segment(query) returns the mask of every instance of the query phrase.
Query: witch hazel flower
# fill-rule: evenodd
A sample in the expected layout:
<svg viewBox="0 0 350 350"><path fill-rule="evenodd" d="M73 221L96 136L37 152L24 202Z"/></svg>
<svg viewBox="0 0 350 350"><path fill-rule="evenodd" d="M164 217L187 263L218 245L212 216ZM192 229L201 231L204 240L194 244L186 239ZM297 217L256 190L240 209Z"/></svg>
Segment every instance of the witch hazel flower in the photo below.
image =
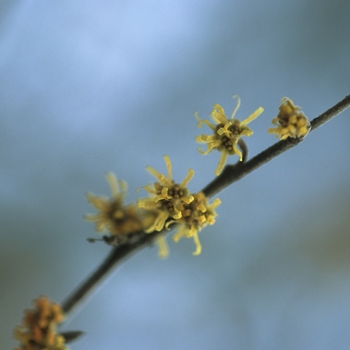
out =
<svg viewBox="0 0 350 350"><path fill-rule="evenodd" d="M235 115L240 105L240 99L236 94L232 97L237 99L237 103L231 115L230 119L228 119L222 106L218 104L214 104L213 109L210 115L214 122L214 124L206 120L200 119L196 111L195 116L198 121L198 126L200 129L204 123L206 125L214 132L210 135L203 134L196 137L196 142L207 144L207 150L203 151L200 147L197 151L204 155L208 154L214 150L218 150L221 154L220 160L215 172L217 176L221 173L225 165L229 155L238 155L241 162L243 158L242 152L238 149L237 145L240 139L244 136L251 136L254 132L246 125L248 124L259 116L264 110L261 106L248 117L242 121L235 118Z"/></svg>
<svg viewBox="0 0 350 350"><path fill-rule="evenodd" d="M157 215L152 225L145 230L146 234L155 231L161 231L164 227L166 221L170 218L175 220L180 219L182 215L181 211L182 203L190 204L194 198L187 189L187 185L194 175L194 171L190 168L184 180L180 183L176 183L172 178L172 165L169 157L165 154L164 158L168 174L167 176L158 172L157 170L152 167L148 166L146 168L158 181L149 186L147 185L143 187L150 195L150 197L138 199L137 203L138 207L148 210L156 211Z"/></svg>
<svg viewBox="0 0 350 350"><path fill-rule="evenodd" d="M188 184L194 175L194 171L189 168L188 173L182 182L180 183L175 182L172 177L172 165L169 156L165 155L164 158L167 170L167 176L162 174L152 167L148 166L146 168L158 181L150 185L142 187L148 192L150 196L146 198L140 198L137 202L138 207L150 211L155 214L153 222L144 230L147 234L155 231L159 232L163 230L168 220L175 221L181 219L183 206L185 204L190 204L194 199L187 187ZM159 248L159 256L163 258L168 257L168 249L167 244L162 234L157 237L157 241Z"/></svg>
<svg viewBox="0 0 350 350"><path fill-rule="evenodd" d="M124 205L124 201L127 189L127 185L125 181L118 181L116 177L113 173L109 172L106 177L111 189L112 197L108 198L103 196L96 196L90 193L87 194L88 201L98 210L98 214L87 214L84 216L87 221L94 222L96 231L102 233L107 231L109 235L106 240L109 243L113 244L124 243L128 241L128 236L134 233L138 233L144 229L145 221L146 223L151 212L147 215L143 215L135 204Z"/></svg>
<svg viewBox="0 0 350 350"><path fill-rule="evenodd" d="M299 107L294 105L293 101L287 97L283 97L281 101L281 105L279 108L279 113L277 117L273 118L272 123L277 126L274 128L269 128L267 133L274 134L283 141L289 137L292 138L303 137L307 135L310 129L310 123L307 117L300 111L302 109Z"/></svg>
<svg viewBox="0 0 350 350"><path fill-rule="evenodd" d="M22 324L16 327L14 334L15 339L20 341L20 346L15 348L15 350L69 350L65 344L65 338L61 335L57 333L57 326L64 321L64 315L60 305L51 301L46 296L42 296L33 301L35 309L26 310L24 315Z"/></svg>
<svg viewBox="0 0 350 350"><path fill-rule="evenodd" d="M180 218L179 223L179 227L173 238L174 241L177 242L183 237L189 238L193 238L194 242L196 246L196 250L193 253L193 255L198 255L202 252L202 247L199 239L198 234L202 229L208 225L212 225L215 223L215 219L217 215L215 208L221 204L221 200L217 198L209 205L209 200L202 191L193 195L194 199L191 203L187 204L183 204L181 220Z"/></svg>

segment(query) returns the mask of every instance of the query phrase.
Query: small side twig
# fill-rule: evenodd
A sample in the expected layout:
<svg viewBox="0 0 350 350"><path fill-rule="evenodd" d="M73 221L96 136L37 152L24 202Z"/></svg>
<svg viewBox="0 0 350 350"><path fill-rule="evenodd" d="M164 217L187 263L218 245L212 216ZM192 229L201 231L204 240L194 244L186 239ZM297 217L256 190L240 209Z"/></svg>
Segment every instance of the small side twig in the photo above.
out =
<svg viewBox="0 0 350 350"><path fill-rule="evenodd" d="M139 239L133 243L122 245L115 247L97 269L75 290L66 299L62 304L62 309L67 315L83 301L93 291L112 269L119 265L123 261L139 250L144 246L152 244L157 236L165 233L165 229L163 231L146 234L143 231L138 233ZM230 185L234 182L242 178L279 155L302 142L303 138L289 139L278 142L246 162L226 166L221 175L216 178L202 190L206 196L211 197ZM311 126L310 133L346 109L350 106L350 94L341 101L318 117L311 121ZM243 149L246 145L242 144L239 146Z"/></svg>

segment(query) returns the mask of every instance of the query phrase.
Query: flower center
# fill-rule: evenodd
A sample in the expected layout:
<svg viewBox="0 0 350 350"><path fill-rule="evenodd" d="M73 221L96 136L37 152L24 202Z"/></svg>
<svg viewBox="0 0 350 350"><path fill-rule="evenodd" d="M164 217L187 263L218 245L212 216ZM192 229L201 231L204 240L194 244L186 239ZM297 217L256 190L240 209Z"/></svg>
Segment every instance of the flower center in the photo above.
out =
<svg viewBox="0 0 350 350"><path fill-rule="evenodd" d="M119 202L114 202L112 203L111 203L109 211L108 210L107 216L111 221L118 225L119 224L121 224L125 219L125 214L123 210L122 211L121 206Z"/></svg>
<svg viewBox="0 0 350 350"><path fill-rule="evenodd" d="M228 129L232 134L236 135L240 135L241 131L242 131L238 121L235 120L231 123L233 123Z"/></svg>
<svg viewBox="0 0 350 350"><path fill-rule="evenodd" d="M173 187L168 190L168 195L176 199L178 199L184 196L184 192L183 189L180 188L178 184L175 184Z"/></svg>
<svg viewBox="0 0 350 350"><path fill-rule="evenodd" d="M222 147L223 147L228 151L232 151L233 149L233 145L231 139L230 139L226 136L224 134L221 138L221 140L222 144L221 142Z"/></svg>

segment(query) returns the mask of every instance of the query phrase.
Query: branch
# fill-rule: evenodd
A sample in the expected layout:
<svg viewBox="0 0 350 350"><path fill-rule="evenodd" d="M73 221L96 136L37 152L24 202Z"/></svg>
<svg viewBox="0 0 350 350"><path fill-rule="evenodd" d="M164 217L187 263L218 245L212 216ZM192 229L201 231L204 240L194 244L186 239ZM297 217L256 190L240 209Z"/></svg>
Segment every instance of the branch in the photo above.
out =
<svg viewBox="0 0 350 350"><path fill-rule="evenodd" d="M139 238L135 243L120 245L113 248L109 254L90 276L62 302L61 306L66 316L70 313L90 295L93 291L104 279L111 270L119 265L127 258L128 258L143 247L152 244L157 236L163 233L164 235L164 229L163 231L146 234L142 231L136 233Z"/></svg>
<svg viewBox="0 0 350 350"><path fill-rule="evenodd" d="M114 247L108 256L86 280L63 301L62 306L63 311L68 315L75 308L89 295L93 292L93 291L112 269L116 267L127 258L142 248L153 243L156 237L167 232L164 229L163 231L146 234L142 232L137 233L138 238L134 243L121 245ZM234 182L237 181L284 152L302 142L303 138L299 138L293 139L289 138L275 144L246 162L226 166L221 175L216 178L202 190L206 196L211 197L230 185ZM310 133L346 109L350 107L350 94L341 101L318 117L311 121ZM246 147L242 143L241 148Z"/></svg>

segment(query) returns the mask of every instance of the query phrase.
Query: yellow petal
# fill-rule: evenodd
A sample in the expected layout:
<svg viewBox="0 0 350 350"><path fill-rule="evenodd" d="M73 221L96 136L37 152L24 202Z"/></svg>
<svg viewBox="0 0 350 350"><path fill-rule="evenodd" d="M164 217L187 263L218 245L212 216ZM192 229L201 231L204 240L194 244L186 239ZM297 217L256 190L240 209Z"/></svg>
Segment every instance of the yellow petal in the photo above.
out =
<svg viewBox="0 0 350 350"><path fill-rule="evenodd" d="M202 141L200 142L209 142L217 140L218 138L216 134L214 135L203 135L205 134L201 135L201 139Z"/></svg>
<svg viewBox="0 0 350 350"><path fill-rule="evenodd" d="M181 189L186 188L190 180L193 178L194 174L194 170L190 169L189 168L188 173L183 181L181 182L180 187Z"/></svg>
<svg viewBox="0 0 350 350"><path fill-rule="evenodd" d="M173 215L173 218L176 220L180 219L182 216L182 214L180 210L179 212L176 213L178 214Z"/></svg>
<svg viewBox="0 0 350 350"><path fill-rule="evenodd" d="M202 203L200 203L197 207L197 209L201 211L203 213L207 211L207 210L206 206Z"/></svg>
<svg viewBox="0 0 350 350"><path fill-rule="evenodd" d="M214 108L211 114L211 116L213 119L219 123L224 124L228 121L223 107L222 106L218 104L214 104L213 108Z"/></svg>
<svg viewBox="0 0 350 350"><path fill-rule="evenodd" d="M224 127L220 128L217 132L220 136L224 134L228 137L230 137L231 132L227 129L232 125L232 122L227 122Z"/></svg>
<svg viewBox="0 0 350 350"><path fill-rule="evenodd" d="M209 207L210 210L213 210L221 204L221 200L219 198L215 198L213 202Z"/></svg>
<svg viewBox="0 0 350 350"><path fill-rule="evenodd" d="M242 159L242 154L240 150L238 149L236 145L233 145L234 152L239 156L241 162L243 158Z"/></svg>
<svg viewBox="0 0 350 350"><path fill-rule="evenodd" d="M234 119L236 113L240 106L241 102L240 97L238 95L234 94L232 97L232 98L236 98L237 102L237 103L231 115L231 119Z"/></svg>
<svg viewBox="0 0 350 350"><path fill-rule="evenodd" d="M166 240L164 236L160 235L161 236L158 236L156 241L158 245L159 248L158 255L160 258L164 259L168 257L169 253L168 244L167 246Z"/></svg>
<svg viewBox="0 0 350 350"><path fill-rule="evenodd" d="M164 185L168 187L170 187L172 184L170 180L165 177L165 175L160 173L155 169L153 167L147 166L146 169L149 172L155 177L156 177L159 182Z"/></svg>
<svg viewBox="0 0 350 350"><path fill-rule="evenodd" d="M202 151L202 150L199 146L198 151L199 153L203 155L206 155L210 153L210 151L211 153L213 149L209 149L209 147L206 151Z"/></svg>
<svg viewBox="0 0 350 350"><path fill-rule="evenodd" d="M209 121L200 119L198 115L198 112L197 112L194 114L197 120L198 120L198 125L197 123L198 128L201 128L202 126L202 124L204 124L211 128L214 132L215 130L215 125L214 125L211 123Z"/></svg>
<svg viewBox="0 0 350 350"><path fill-rule="evenodd" d="M180 198L180 200L187 204L190 204L194 199L195 198L191 195L187 196L184 196Z"/></svg>
<svg viewBox="0 0 350 350"><path fill-rule="evenodd" d="M109 171L106 175L107 180L109 183L113 197L115 197L119 195L120 191L119 185L116 177L114 173L110 172Z"/></svg>
<svg viewBox="0 0 350 350"><path fill-rule="evenodd" d="M222 171L226 163L227 158L228 154L227 151L224 150L221 155L218 166L214 173L218 176Z"/></svg>
<svg viewBox="0 0 350 350"><path fill-rule="evenodd" d="M192 234L194 242L196 246L196 250L192 254L196 256L201 254L202 248L201 243L200 243L197 230L195 230L194 228L190 229L194 232Z"/></svg>
<svg viewBox="0 0 350 350"><path fill-rule="evenodd" d="M214 140L216 141L209 142L208 145L208 149L212 149L211 150L216 148L220 146L221 146L222 142L221 140Z"/></svg>
<svg viewBox="0 0 350 350"><path fill-rule="evenodd" d="M172 166L169 156L165 155L163 157L165 161L167 170L168 172L168 180L171 181L172 179Z"/></svg>
<svg viewBox="0 0 350 350"><path fill-rule="evenodd" d="M247 118L240 123L241 126L244 126L248 124L259 116L264 110L264 108L260 107Z"/></svg>
<svg viewBox="0 0 350 350"><path fill-rule="evenodd" d="M84 217L85 220L88 221L95 221L99 219L100 218L100 214L85 214Z"/></svg>
<svg viewBox="0 0 350 350"><path fill-rule="evenodd" d="M189 229L184 225L182 225L175 234L174 233L173 240L174 242L178 242L180 239L181 238L185 235L185 232Z"/></svg>

